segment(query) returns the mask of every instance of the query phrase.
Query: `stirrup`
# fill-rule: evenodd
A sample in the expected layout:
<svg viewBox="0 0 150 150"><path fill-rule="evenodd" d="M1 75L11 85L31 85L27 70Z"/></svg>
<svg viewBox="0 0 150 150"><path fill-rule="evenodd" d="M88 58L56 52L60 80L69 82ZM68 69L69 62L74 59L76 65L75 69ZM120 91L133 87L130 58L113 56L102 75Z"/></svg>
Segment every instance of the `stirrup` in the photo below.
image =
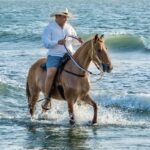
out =
<svg viewBox="0 0 150 150"><path fill-rule="evenodd" d="M51 99L47 97L43 99L47 100L46 101L42 106L41 104L42 109L47 111L47 110L51 109L49 108L50 107L44 106L47 101L48 101L48 105Z"/></svg>
<svg viewBox="0 0 150 150"><path fill-rule="evenodd" d="M41 105L42 109L46 111L50 109L51 108L47 108L42 105L42 107Z"/></svg>

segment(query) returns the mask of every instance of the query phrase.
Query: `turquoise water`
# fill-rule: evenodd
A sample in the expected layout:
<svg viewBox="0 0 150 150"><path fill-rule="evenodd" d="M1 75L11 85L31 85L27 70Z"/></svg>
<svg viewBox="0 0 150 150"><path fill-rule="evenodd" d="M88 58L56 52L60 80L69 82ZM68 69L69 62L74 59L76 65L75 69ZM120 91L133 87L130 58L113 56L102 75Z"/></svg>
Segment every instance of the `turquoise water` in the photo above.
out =
<svg viewBox="0 0 150 150"><path fill-rule="evenodd" d="M42 0L44 1L36 0L0 0L0 82L0 149L22 150L23 149L59 149L74 150L101 149L116 150L131 149L150 150L150 72L149 74L150 66L150 4L149 0L135 0L132 2L128 0L95 0L91 1L81 0L72 1L66 0ZM79 105L75 104L76 127L71 127L68 122L68 114L66 102L52 101L52 109L44 116L41 115L41 103L38 103L35 118L31 120L28 112L27 101L25 94L25 88L26 78L30 65L39 58L45 56L46 50L42 47L41 36L42 31L49 21L49 13L61 8L67 8L73 10L74 18L68 20L75 28L79 36L86 40L92 38L96 33L105 34L106 44L110 53L114 68L111 74L105 74L101 81L97 76L91 76L91 94L97 103L99 108L98 115L98 126L90 126L88 122L92 119L92 109L88 106L83 104ZM98 72L92 64L89 69L94 72Z"/></svg>

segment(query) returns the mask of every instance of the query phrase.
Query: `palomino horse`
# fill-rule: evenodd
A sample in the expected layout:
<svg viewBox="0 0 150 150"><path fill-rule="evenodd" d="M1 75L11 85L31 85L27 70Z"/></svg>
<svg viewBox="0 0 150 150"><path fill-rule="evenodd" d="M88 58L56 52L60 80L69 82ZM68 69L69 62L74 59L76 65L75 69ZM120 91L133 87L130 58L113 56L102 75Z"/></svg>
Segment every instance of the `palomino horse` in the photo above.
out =
<svg viewBox="0 0 150 150"><path fill-rule="evenodd" d="M97 123L97 105L93 100L89 94L89 91L90 87L88 77L88 73L82 70L75 65L72 60L69 60L64 67L64 69L61 73L59 79L64 92L65 100L67 101L68 105L68 109L70 120L70 124L74 124L75 123L74 116L73 106L75 102L79 99L92 106L93 106L94 112L93 118L92 120L92 124ZM86 42L77 50L73 56L74 59L81 67L87 70L91 61L97 66L103 67L102 68L105 73L106 72L110 72L112 69L112 64L108 55L108 53L104 43L104 39L103 36L99 37L98 35L94 35L96 36L92 39ZM35 109L36 102L38 101L39 94L41 91L44 95L44 84L46 75L46 71L45 71L40 67L41 65L42 64L46 62L45 58L41 59L40 59L33 64L29 70L28 77L27 76L26 92L28 99L28 104L31 116L33 116ZM51 97L55 99L59 100L63 99L60 93L56 87L51 91Z"/></svg>

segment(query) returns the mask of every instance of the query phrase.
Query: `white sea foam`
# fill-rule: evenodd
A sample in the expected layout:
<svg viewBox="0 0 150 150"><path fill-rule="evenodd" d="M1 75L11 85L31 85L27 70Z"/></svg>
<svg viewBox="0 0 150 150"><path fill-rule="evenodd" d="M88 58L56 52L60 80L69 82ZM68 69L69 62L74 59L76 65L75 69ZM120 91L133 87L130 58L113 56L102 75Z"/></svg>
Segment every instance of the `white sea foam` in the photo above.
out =
<svg viewBox="0 0 150 150"><path fill-rule="evenodd" d="M140 94L142 95L138 95L135 97L130 95L122 97L115 98L107 97L103 97L101 101L96 103L100 103L98 105L98 125L120 125L118 126L134 125L141 126L147 124L148 126L148 120L144 119L139 119L132 117L130 117L131 113L125 110L129 110L136 111L141 110L145 111L145 109L149 111L150 111L150 100L149 102L150 95ZM69 124L69 119L68 110L66 102L57 101L53 101L52 104L52 108L49 112L42 114L41 113L40 103L38 106L34 120L43 123L67 125ZM77 102L74 106L75 120L77 125L86 125L90 122L92 121L93 115L93 108L90 106L82 102Z"/></svg>

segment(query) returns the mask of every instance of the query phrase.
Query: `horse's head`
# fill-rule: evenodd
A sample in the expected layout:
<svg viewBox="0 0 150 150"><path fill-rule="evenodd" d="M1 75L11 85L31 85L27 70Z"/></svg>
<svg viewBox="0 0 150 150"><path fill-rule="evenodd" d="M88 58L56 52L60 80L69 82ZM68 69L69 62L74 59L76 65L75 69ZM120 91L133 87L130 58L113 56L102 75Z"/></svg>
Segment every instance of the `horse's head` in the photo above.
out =
<svg viewBox="0 0 150 150"><path fill-rule="evenodd" d="M107 73L111 72L111 71L113 68L111 61L108 55L108 51L105 45L104 39L104 35L102 35L99 37L97 33L92 41L92 50L93 48L92 60L94 63L95 64L99 67L103 67L102 68L104 72L109 72Z"/></svg>

